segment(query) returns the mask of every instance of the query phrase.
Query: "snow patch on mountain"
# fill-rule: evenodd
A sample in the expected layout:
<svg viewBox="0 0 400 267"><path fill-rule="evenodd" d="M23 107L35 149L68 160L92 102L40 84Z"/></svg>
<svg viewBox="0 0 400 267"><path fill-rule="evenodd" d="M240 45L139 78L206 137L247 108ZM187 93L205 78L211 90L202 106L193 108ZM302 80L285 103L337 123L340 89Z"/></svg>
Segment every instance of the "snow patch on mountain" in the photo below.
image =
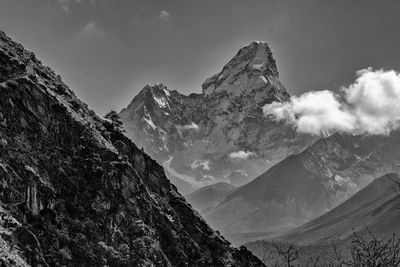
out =
<svg viewBox="0 0 400 267"><path fill-rule="evenodd" d="M144 105L144 114L143 119L147 124L149 126L154 130L156 130L157 127L152 120L152 119L149 113L148 112L146 107Z"/></svg>
<svg viewBox="0 0 400 267"><path fill-rule="evenodd" d="M249 158L249 157L257 155L253 152L249 151L235 151L237 152L233 152L229 154L229 157L233 159L240 159L244 160Z"/></svg>
<svg viewBox="0 0 400 267"><path fill-rule="evenodd" d="M168 104L168 103L164 97L158 97L154 96L154 99L159 106L161 108L165 108L169 107Z"/></svg>
<svg viewBox="0 0 400 267"><path fill-rule="evenodd" d="M176 128L182 130L198 130L199 128L199 127L196 123L192 122L190 124L182 125L176 125Z"/></svg>
<svg viewBox="0 0 400 267"><path fill-rule="evenodd" d="M263 65L262 63L258 64L254 64L251 66L253 69L260 70L262 69Z"/></svg>
<svg viewBox="0 0 400 267"><path fill-rule="evenodd" d="M166 96L170 96L170 93L168 89L167 88L163 88L164 92Z"/></svg>

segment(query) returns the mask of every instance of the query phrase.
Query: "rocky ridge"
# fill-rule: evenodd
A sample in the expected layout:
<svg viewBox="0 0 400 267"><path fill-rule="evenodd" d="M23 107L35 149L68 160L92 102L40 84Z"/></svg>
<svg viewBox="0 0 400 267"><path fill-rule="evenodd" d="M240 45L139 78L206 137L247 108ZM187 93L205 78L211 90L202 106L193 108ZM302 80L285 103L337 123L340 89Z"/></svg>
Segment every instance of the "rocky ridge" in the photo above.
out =
<svg viewBox="0 0 400 267"><path fill-rule="evenodd" d="M53 71L46 67L32 54L0 32L0 226L1 264L23 266L39 264L47 266L64 265L107 266L262 266L261 262L243 247L239 249L232 248L224 238L210 228L177 191L165 176L163 168L143 152L108 121L99 118L81 102Z"/></svg>

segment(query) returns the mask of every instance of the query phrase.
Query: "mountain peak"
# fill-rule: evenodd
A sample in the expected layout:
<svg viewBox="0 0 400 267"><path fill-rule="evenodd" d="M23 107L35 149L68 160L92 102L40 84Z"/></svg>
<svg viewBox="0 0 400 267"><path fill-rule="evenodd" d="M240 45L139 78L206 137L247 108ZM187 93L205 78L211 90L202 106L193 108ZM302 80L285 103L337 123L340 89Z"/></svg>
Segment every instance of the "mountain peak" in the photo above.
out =
<svg viewBox="0 0 400 267"><path fill-rule="evenodd" d="M169 94L169 90L168 90L167 86L162 83L156 83L153 85L149 83L150 84L145 85L139 94L143 92L152 91L152 92L156 91L157 92L161 91L165 94L167 95Z"/></svg>
<svg viewBox="0 0 400 267"><path fill-rule="evenodd" d="M134 97L133 101L142 101L151 99L155 101L160 100L158 99L163 99L163 102L166 102L165 98L167 98L171 95L171 91L167 88L167 86L161 83L157 83L153 85L149 84L145 85L141 91Z"/></svg>
<svg viewBox="0 0 400 267"><path fill-rule="evenodd" d="M273 58L271 50L266 42L260 41L253 41L248 45L240 49L236 55L223 67L222 71L207 79L203 85L203 93L207 95L215 92L226 91L235 95L239 95L244 92L265 87L272 84L281 87L285 90L278 80L279 76L274 58ZM243 89L243 84L249 85Z"/></svg>

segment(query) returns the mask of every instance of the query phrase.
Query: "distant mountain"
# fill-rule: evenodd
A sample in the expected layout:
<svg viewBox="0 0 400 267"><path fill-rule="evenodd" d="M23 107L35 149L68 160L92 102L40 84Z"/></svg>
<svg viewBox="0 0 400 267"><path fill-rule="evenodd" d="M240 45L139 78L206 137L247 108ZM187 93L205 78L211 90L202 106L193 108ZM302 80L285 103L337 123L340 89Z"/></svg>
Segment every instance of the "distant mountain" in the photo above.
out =
<svg viewBox="0 0 400 267"><path fill-rule="evenodd" d="M212 209L203 214L209 223L220 231L232 241L239 242L246 241L250 238L261 237L274 233L280 228L294 227L305 223L332 209L347 199L375 178L385 173L396 171L399 160L398 157L400 149L400 134L396 132L389 136L354 136L335 134L325 139L320 140L299 154L289 156L249 183L237 189Z"/></svg>
<svg viewBox="0 0 400 267"><path fill-rule="evenodd" d="M202 213L208 209L212 208L212 207L220 202L230 193L237 188L230 184L222 182L219 183L203 187L190 194L186 196L187 201L197 210Z"/></svg>
<svg viewBox="0 0 400 267"><path fill-rule="evenodd" d="M179 192L183 195L187 195L192 193L202 186L199 185L198 186L193 183L187 181L184 179L178 177L180 176L177 176L169 172L168 170L164 169L167 177L177 188Z"/></svg>
<svg viewBox="0 0 400 267"><path fill-rule="evenodd" d="M393 233L400 234L400 196L395 190L399 190L399 186L396 182L400 182L398 174L388 174L376 179L367 186L352 197L327 213L299 227L292 230L279 239L284 241L293 242L300 245L321 244L328 244L342 241L347 239L355 232L362 235L367 233L366 228L377 237L390 237Z"/></svg>
<svg viewBox="0 0 400 267"><path fill-rule="evenodd" d="M396 171L399 163L400 135L398 131L388 136L358 136L335 134L323 138L299 134L291 126L264 116L262 109L263 105L277 101L287 101L291 98L280 82L276 65L268 45L263 42L254 42L240 50L223 68L221 72L206 80L201 94L182 95L176 91L170 91L163 84L147 85L120 114L129 137L162 164L169 174L196 187L222 182L233 184L239 187L219 200L213 199L211 207L198 209L211 225L219 230L232 241L241 243L249 237L262 236L304 224L337 206L368 184L375 178L387 173ZM178 188L184 187L177 183Z"/></svg>
<svg viewBox="0 0 400 267"><path fill-rule="evenodd" d="M210 228L200 216L190 206L165 176L163 168L131 142L111 120L102 120L83 103L76 96L50 68L42 65L35 55L0 32L0 230L0 266L265 266L244 247L235 249L219 234Z"/></svg>
<svg viewBox="0 0 400 267"><path fill-rule="evenodd" d="M201 94L184 95L174 90L169 90L164 84L146 85L126 108L121 111L120 115L128 136L174 175L196 186L202 186L219 182L227 182L237 186L245 184L288 155L301 151L318 138L308 136L298 135L294 129L282 123L278 123L264 116L262 108L266 103L289 100L289 95L279 80L276 64L271 51L265 42L254 42L239 51L223 68L221 72L206 80Z"/></svg>

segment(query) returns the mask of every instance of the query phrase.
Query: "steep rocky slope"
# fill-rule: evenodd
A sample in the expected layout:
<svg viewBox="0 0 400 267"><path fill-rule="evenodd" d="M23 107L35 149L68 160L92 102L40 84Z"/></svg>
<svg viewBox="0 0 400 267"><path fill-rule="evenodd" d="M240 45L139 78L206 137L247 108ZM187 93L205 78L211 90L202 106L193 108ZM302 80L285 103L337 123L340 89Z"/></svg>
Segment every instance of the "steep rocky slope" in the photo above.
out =
<svg viewBox="0 0 400 267"><path fill-rule="evenodd" d="M278 239L289 242L293 242L300 245L321 244L328 244L340 242L349 238L355 232L361 235L367 234L367 228L375 237L389 237L393 234L400 234L400 199L397 192L400 180L397 174L388 174L376 179L363 189L340 205L327 213L315 219L308 223L293 230Z"/></svg>
<svg viewBox="0 0 400 267"><path fill-rule="evenodd" d="M325 139L320 140L310 147L298 154L290 156L277 164L248 184L241 187L227 196L221 203L205 213L204 216L211 225L219 230L232 241L248 241L248 237L254 238L256 233L259 238L270 235L278 227L292 227L297 226L317 217L333 208L347 199L374 179L388 172L395 172L398 167L398 151L400 151L400 135L397 131L388 136L354 136L335 134Z"/></svg>
<svg viewBox="0 0 400 267"><path fill-rule="evenodd" d="M266 104L275 101L287 101L290 97L279 80L277 68L270 49L265 42L254 42L240 50L223 68L221 72L206 80L203 85L203 93L184 95L161 84L147 85L120 114L129 137L168 169L170 174L198 186L224 181L236 185L242 185L254 178L280 160L293 153L300 152L316 138L298 135L291 127L264 117L262 107Z"/></svg>
<svg viewBox="0 0 400 267"><path fill-rule="evenodd" d="M165 176L163 168L139 149L109 121L100 119L79 100L54 72L40 63L35 56L0 32L0 238L0 264L22 266L40 264L50 266L66 265L85 266L259 266L263 265L244 248L234 250L224 238L207 226L203 219L190 207Z"/></svg>

